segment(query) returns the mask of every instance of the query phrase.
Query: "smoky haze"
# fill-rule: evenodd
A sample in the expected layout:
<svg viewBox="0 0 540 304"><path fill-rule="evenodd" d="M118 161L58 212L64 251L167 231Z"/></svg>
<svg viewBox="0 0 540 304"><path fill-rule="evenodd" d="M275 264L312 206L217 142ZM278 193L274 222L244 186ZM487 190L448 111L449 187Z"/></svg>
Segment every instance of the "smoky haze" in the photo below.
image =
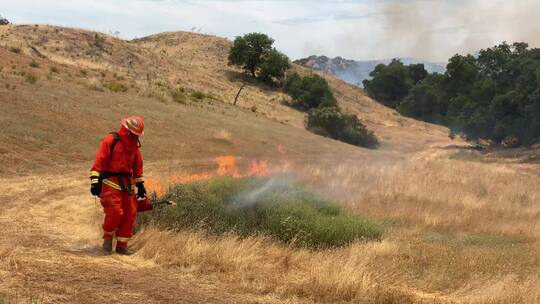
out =
<svg viewBox="0 0 540 304"><path fill-rule="evenodd" d="M345 57L367 59L378 59L398 57L414 57L439 62L445 62L448 58L457 53L474 53L483 48L487 48L504 41L511 42L519 41L526 42L533 47L540 47L540 0L521 0L517 1L497 0L479 0L433 1L427 0L405 1L392 0L383 2L376 10L375 14L379 21L374 23L368 34L357 29L351 31L347 31L337 39L336 49L347 50L348 54L341 54Z"/></svg>
<svg viewBox="0 0 540 304"><path fill-rule="evenodd" d="M311 1L307 0L271 1L212 0L200 1L158 0L135 0L131 1L115 0L72 0L68 1L46 0L19 0L15 1L3 1L0 13L14 23L42 23L97 30L105 33L118 32L120 37L130 39L167 31L193 31L231 38L251 32L263 32L275 39L277 48L293 59L303 58L313 55L339 56L360 61L408 57L443 63L455 53L473 53L504 41L510 42L519 41L527 42L533 47L540 47L540 4L540 0L367 0Z"/></svg>

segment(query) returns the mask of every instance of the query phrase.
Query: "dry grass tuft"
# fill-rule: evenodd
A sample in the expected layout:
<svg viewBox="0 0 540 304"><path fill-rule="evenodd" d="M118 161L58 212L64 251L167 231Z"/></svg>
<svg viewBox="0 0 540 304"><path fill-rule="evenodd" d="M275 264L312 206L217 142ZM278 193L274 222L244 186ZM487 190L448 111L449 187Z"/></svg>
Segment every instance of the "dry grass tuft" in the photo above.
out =
<svg viewBox="0 0 540 304"><path fill-rule="evenodd" d="M183 270L200 274L218 275L221 281L227 282L234 289L245 292L255 292L261 294L276 293L283 297L299 297L331 302L340 301L363 300L373 297L395 299L387 303L408 303L411 296L402 291L377 287L377 278L370 274L369 265L371 257L378 254L380 244L357 243L347 248L328 251L312 251L277 245L266 238L254 237L240 239L232 235L219 238L208 238L204 233L195 231L184 231L177 233L161 231L150 226L137 235L135 242L138 255L169 267L177 267Z"/></svg>
<svg viewBox="0 0 540 304"><path fill-rule="evenodd" d="M18 258L19 252L22 250L18 247L11 248L5 247L0 247L0 265L1 265L0 269L16 270L17 269L19 264Z"/></svg>

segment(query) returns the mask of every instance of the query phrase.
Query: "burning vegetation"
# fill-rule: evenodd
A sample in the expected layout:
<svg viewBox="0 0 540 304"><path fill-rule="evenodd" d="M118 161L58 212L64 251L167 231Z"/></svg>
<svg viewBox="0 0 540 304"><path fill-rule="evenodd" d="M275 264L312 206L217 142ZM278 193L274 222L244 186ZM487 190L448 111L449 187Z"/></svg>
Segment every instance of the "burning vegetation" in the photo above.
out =
<svg viewBox="0 0 540 304"><path fill-rule="evenodd" d="M221 234L234 233L240 236L267 235L279 241L301 247L324 248L344 246L359 240L381 240L384 228L378 223L364 216L351 213L335 203L329 201L309 191L297 184L292 179L282 175L283 170L271 169L267 161L252 160L245 173L241 173L237 165L237 158L229 155L216 158L218 166L215 172L171 176L168 187L151 179L149 185L159 199L176 201L177 205L173 207L157 208L153 213L140 216L140 225L152 224L161 228L176 230L189 229L202 229L211 234Z"/></svg>
<svg viewBox="0 0 540 304"><path fill-rule="evenodd" d="M203 229L212 234L234 233L241 236L268 235L277 240L300 247L321 248L344 246L359 240L381 240L383 232L382 226L373 220L361 215L350 213L343 208L312 193L293 183L290 179L279 177L244 177L236 178L228 176L174 185L162 198L177 202L176 206L168 208L159 208L152 213L141 217L141 223L152 223L162 228L175 230L190 229Z"/></svg>
<svg viewBox="0 0 540 304"><path fill-rule="evenodd" d="M252 159L245 173L240 173L240 170L238 166L238 158L232 155L226 155L215 158L217 169L212 172L206 172L191 174L173 174L168 177L166 181L150 178L145 181L146 185L149 190L159 196L164 195L169 187L179 184L184 184L199 181L205 181L217 177L222 177L226 176L234 178L261 176L269 176L270 174L283 173L285 172L286 168L282 167L282 168L270 170L269 164L267 161L263 160ZM277 146L278 152L283 154L284 148L281 144Z"/></svg>

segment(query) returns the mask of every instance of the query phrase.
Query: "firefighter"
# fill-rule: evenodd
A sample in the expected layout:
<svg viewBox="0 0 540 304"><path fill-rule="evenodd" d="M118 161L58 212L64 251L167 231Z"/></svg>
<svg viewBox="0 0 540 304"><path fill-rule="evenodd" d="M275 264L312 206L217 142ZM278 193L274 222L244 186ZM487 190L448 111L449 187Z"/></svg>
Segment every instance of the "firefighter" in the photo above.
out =
<svg viewBox="0 0 540 304"><path fill-rule="evenodd" d="M100 202L103 207L105 215L103 226L103 250L110 254L113 249L113 239L117 239L115 252L125 255L129 254L128 248L128 242L131 236L137 213L137 203L136 196L141 198L146 196L143 177L143 163L141 154L139 137L144 135L144 124L142 119L136 115L121 120L121 127L117 132L113 132L102 139L90 174L91 184L91 194L100 198Z"/></svg>

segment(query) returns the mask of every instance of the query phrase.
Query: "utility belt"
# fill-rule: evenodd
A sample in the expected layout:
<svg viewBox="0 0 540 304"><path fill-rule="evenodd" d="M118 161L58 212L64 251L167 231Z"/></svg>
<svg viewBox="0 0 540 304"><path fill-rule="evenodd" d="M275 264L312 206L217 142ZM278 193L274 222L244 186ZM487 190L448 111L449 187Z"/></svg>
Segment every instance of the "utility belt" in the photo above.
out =
<svg viewBox="0 0 540 304"><path fill-rule="evenodd" d="M100 177L101 181L105 184L116 190L133 194L135 193L134 187L133 178L131 173L117 172L101 172ZM117 179L118 183L116 183L109 178L113 177Z"/></svg>

